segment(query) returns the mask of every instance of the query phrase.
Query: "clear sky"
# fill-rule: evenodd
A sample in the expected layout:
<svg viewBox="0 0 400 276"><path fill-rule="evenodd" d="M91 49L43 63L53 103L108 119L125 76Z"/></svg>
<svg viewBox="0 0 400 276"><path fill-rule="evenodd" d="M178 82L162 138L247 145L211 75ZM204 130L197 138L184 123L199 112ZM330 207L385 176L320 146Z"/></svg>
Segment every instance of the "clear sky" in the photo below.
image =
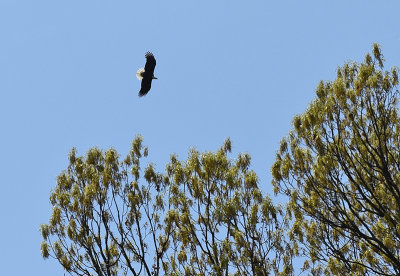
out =
<svg viewBox="0 0 400 276"><path fill-rule="evenodd" d="M400 65L400 1L345 0L337 1L289 1L183 0L136 1L70 0L66 1L42 0L0 0L0 140L1 144L0 175L0 276L24 275L64 275L61 266L54 260L43 260L40 253L40 224L48 222L51 212L49 196L58 175L68 164L67 154L75 146L82 155L91 147L116 148L124 157L135 134L141 134L149 148L148 161L155 163L158 170L163 171L171 153L177 153L182 160L191 146L202 150L216 150L228 136L232 139L234 153L249 152L252 157L252 167L260 177L260 185L265 192L272 195L270 171L280 139L290 131L292 116L305 110L315 94L314 90L319 80L334 80L338 66L349 60L361 61L374 41L380 44L388 66ZM135 75L137 69L145 65L145 51L152 51L157 59L155 74L158 78L147 96L141 98L137 96L140 84Z"/></svg>

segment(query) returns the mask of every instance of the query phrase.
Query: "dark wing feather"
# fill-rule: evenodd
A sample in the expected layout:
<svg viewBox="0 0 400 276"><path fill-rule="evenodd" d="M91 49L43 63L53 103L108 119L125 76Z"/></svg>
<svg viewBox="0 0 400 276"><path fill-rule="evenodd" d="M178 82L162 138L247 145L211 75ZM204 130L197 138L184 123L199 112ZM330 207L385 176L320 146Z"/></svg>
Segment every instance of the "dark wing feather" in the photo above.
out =
<svg viewBox="0 0 400 276"><path fill-rule="evenodd" d="M146 63L144 68L145 72L144 72L142 81L141 82L141 89L139 92L139 96L141 97L147 94L151 88L151 83L153 78L154 70L156 65L156 61L153 54L151 52L147 52L145 56L146 58Z"/></svg>
<svg viewBox="0 0 400 276"><path fill-rule="evenodd" d="M147 94L151 88L151 84L152 80L151 78L149 79L148 79L144 77L143 78L141 82L141 88L139 92L139 97L141 97Z"/></svg>
<svg viewBox="0 0 400 276"><path fill-rule="evenodd" d="M145 75L146 73L148 74L152 77L154 73L154 70L156 65L156 61L153 54L151 52L147 52L145 56L146 58L145 71Z"/></svg>

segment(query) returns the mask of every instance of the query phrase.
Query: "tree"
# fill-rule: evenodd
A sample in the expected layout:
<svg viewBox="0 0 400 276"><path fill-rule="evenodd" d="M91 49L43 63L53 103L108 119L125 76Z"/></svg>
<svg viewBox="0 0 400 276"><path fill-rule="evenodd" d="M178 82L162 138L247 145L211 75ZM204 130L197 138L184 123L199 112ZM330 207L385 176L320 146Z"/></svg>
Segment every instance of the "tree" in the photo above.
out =
<svg viewBox="0 0 400 276"><path fill-rule="evenodd" d="M67 272L76 275L116 275L120 274L149 275L225 275L233 273L237 275L267 275L271 273L286 275L292 273L292 248L284 241L285 220L278 220L282 214L281 208L274 205L269 197L263 195L259 189L255 172L250 170L250 155L240 153L235 161L227 157L231 149L231 143L228 139L217 152L206 152L202 154L192 149L186 162L179 161L173 154L164 174L155 172L154 165L149 164L142 175L140 160L147 155L147 148L142 146L142 137L137 137L132 143L132 147L126 158L120 163L118 154L113 148L104 152L96 148L90 149L85 156L77 157L75 148L70 152L68 169L60 174L50 198L53 209L49 223L41 226L43 240L41 248L44 259L51 256L57 259Z"/></svg>
<svg viewBox="0 0 400 276"><path fill-rule="evenodd" d="M305 262L305 267L314 264L312 272L339 275L400 275L400 124L398 106L398 68L392 68L390 72L384 71L383 60L379 45L373 44L373 55L367 54L362 64L348 63L337 70L337 79L332 82L320 82L316 90L317 97L303 114L294 117L293 123L294 127L286 138L282 139L272 171L275 192L284 194L289 197L288 209L293 218L290 234L290 238L298 241L303 245L304 255L309 257Z"/></svg>

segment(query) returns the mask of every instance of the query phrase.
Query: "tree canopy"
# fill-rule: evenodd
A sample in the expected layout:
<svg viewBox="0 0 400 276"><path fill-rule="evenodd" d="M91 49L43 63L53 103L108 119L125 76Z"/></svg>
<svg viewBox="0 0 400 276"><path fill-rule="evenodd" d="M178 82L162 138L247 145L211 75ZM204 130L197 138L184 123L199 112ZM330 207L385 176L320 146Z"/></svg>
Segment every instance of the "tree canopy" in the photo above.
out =
<svg viewBox="0 0 400 276"><path fill-rule="evenodd" d="M317 97L303 114L296 116L293 121L294 127L282 141L272 170L275 192L289 196L288 209L294 218L290 231L290 238L302 244L303 252L307 259L304 266L315 265L312 270L314 274L323 273L327 275L400 275L400 125L398 105L398 68L384 71L384 60L379 46L374 43L372 54L367 54L364 61L360 64L349 62L337 70L337 77L334 81L320 82L316 90Z"/></svg>
<svg viewBox="0 0 400 276"><path fill-rule="evenodd" d="M231 143L229 139L215 152L200 152L195 149L190 150L186 161L181 161L173 154L163 173L157 172L152 162L143 167L143 158L149 154L139 135L134 139L128 155L122 160L115 149L101 150L94 147L81 157L72 148L67 169L58 176L56 186L51 194L52 214L48 223L41 226L43 241L41 246L42 256L56 258L67 272L77 275L294 275L305 271L315 275L400 275L400 128L398 78L398 68L386 70L379 45L374 43L372 53L367 55L362 63L349 62L337 69L337 78L333 81L320 82L316 90L316 96L305 112L294 117L293 126L288 135L282 139L272 169L272 184L276 194L287 196L288 200L285 206L276 205L260 190L257 175L250 167L250 154L239 154L234 159L230 157ZM304 266L297 270L300 261Z"/></svg>
<svg viewBox="0 0 400 276"><path fill-rule="evenodd" d="M70 152L68 168L58 176L56 188L51 193L50 199L53 209L49 223L41 226L42 237L42 256L46 258L51 256L57 259L68 273L79 275L116 275L120 274L147 275L245 275L291 274L292 269L292 250L284 239L285 220L278 220L283 211L259 190L257 174L250 169L250 155L240 153L235 160L230 159L231 141L227 140L217 152L199 153L196 149L190 150L187 161L181 161L173 154L164 174L157 173L151 163L142 171L141 159L147 156L148 149L142 145L142 139L139 135L132 143L132 148L124 160L120 162L118 153L113 149L103 151L96 148L90 149L85 156L77 156L75 148Z"/></svg>

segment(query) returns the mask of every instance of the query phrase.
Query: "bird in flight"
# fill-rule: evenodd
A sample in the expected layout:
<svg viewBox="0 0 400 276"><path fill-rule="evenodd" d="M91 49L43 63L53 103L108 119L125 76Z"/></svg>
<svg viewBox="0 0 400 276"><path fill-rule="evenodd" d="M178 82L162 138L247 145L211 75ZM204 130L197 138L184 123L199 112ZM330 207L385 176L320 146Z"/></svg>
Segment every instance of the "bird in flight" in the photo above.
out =
<svg viewBox="0 0 400 276"><path fill-rule="evenodd" d="M144 68L140 68L137 72L136 75L139 80L141 80L141 88L138 95L141 97L147 94L151 88L151 83L153 79L157 79L154 75L154 70L156 65L156 61L153 54L151 52L147 52L145 55L146 59L146 63Z"/></svg>

